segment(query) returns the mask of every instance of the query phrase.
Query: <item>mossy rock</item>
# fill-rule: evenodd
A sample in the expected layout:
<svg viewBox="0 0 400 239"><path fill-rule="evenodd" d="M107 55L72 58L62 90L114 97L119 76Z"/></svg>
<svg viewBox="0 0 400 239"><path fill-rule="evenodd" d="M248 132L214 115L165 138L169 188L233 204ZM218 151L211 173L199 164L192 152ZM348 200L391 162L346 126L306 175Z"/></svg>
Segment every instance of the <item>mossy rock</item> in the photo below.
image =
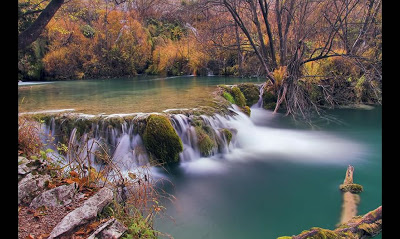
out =
<svg viewBox="0 0 400 239"><path fill-rule="evenodd" d="M179 162L179 153L183 151L183 145L181 140L177 134L170 121L166 116L153 114L147 118L147 124L143 134L143 142L147 151L150 153L150 158L153 165L156 163L174 163Z"/></svg>
<svg viewBox="0 0 400 239"><path fill-rule="evenodd" d="M223 97L231 103L234 104L236 103L234 97L228 92L224 91L223 93Z"/></svg>
<svg viewBox="0 0 400 239"><path fill-rule="evenodd" d="M194 124L197 137L197 145L199 149L200 153L201 156L206 157L211 156L213 152L214 147L216 147L216 143L214 139L214 134L213 129L209 126L204 124L204 122L200 120L197 120Z"/></svg>
<svg viewBox="0 0 400 239"><path fill-rule="evenodd" d="M363 191L363 189L362 185L356 184L341 184L339 187L339 189L343 192L359 193Z"/></svg>
<svg viewBox="0 0 400 239"><path fill-rule="evenodd" d="M204 157L207 157L212 155L213 149L215 146L215 144L213 140L207 134L202 132L198 132L197 134L199 151L200 151L200 155Z"/></svg>
<svg viewBox="0 0 400 239"><path fill-rule="evenodd" d="M246 114L246 115L250 117L251 111L250 107L246 105L247 106L245 106L241 108L242 112Z"/></svg>
<svg viewBox="0 0 400 239"><path fill-rule="evenodd" d="M259 89L255 84L249 83L240 83L242 84L238 84L238 87L243 94L246 100L246 105L250 107L256 103L258 102L260 95Z"/></svg>
<svg viewBox="0 0 400 239"><path fill-rule="evenodd" d="M268 91L264 91L262 98L263 98L263 108L266 109L273 110L275 108L276 104L277 98L272 92Z"/></svg>
<svg viewBox="0 0 400 239"><path fill-rule="evenodd" d="M220 129L220 132L223 134L227 141L228 145L229 145L232 139L233 135L231 131L229 129L223 128L224 129Z"/></svg>
<svg viewBox="0 0 400 239"><path fill-rule="evenodd" d="M246 99L244 95L239 88L240 87L235 86L231 88L232 92L232 95L235 101L238 106L242 107L246 106Z"/></svg>

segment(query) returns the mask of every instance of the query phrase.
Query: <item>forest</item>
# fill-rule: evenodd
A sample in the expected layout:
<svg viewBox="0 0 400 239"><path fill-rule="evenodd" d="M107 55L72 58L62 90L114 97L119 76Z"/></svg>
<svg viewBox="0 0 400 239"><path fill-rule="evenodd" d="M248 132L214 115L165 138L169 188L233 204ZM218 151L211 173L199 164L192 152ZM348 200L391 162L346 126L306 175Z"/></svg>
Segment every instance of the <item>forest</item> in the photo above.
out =
<svg viewBox="0 0 400 239"><path fill-rule="evenodd" d="M18 63L18 80L32 80L69 79L74 80L107 77L134 76L140 74L147 74L173 76L182 75L218 75L248 77L264 77L275 93L277 110L283 101L288 113L299 114L302 109L311 108L319 104L347 104L351 102L379 103L381 99L382 71L382 27L381 0L321 0L299 1L294 0L280 1L265 0L179 1L158 0L146 1L77 1L18 1L18 24L19 40ZM40 32L35 40L26 46L19 46L28 31L40 14L53 2L60 2L47 24L36 27ZM305 92L309 93L311 99L305 99Z"/></svg>

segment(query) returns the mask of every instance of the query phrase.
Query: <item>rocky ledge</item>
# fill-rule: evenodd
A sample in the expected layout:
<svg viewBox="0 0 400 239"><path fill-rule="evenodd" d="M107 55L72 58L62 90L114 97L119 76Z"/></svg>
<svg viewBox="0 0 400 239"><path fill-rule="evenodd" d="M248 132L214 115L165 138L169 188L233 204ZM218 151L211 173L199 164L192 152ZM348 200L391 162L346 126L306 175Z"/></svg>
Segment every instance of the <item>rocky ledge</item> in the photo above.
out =
<svg viewBox="0 0 400 239"><path fill-rule="evenodd" d="M68 179L58 180L52 177L48 167L47 166L48 162L42 159L30 160L24 157L18 157L18 238L24 239L28 238L32 239L47 238L120 238L127 231L127 227L116 218L104 216L100 217L104 208L110 204L117 196L116 190L107 187L97 188L82 187L78 183Z"/></svg>

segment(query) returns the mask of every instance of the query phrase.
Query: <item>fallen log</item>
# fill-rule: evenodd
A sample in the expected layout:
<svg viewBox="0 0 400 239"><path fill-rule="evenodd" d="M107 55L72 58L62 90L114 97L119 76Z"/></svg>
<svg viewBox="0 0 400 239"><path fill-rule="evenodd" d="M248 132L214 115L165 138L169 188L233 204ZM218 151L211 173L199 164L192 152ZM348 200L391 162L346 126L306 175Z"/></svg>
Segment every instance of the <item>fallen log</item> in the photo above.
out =
<svg viewBox="0 0 400 239"><path fill-rule="evenodd" d="M363 191L363 187L361 185L353 183L353 179L354 167L350 165L349 165L347 169L346 174L344 181L344 183L339 186L339 188L343 193L343 197L342 210L340 224L346 223L348 221L357 215L357 207L360 201L360 196L357 194Z"/></svg>

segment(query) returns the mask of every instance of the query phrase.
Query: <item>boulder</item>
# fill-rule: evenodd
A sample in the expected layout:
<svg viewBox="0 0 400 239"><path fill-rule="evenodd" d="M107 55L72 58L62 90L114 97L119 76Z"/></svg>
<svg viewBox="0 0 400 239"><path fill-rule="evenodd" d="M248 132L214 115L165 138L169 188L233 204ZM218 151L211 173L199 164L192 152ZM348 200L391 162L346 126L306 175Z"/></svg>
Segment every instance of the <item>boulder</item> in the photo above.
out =
<svg viewBox="0 0 400 239"><path fill-rule="evenodd" d="M48 175L33 175L29 172L18 184L18 204L28 204L38 195L44 190L46 183L52 178Z"/></svg>
<svg viewBox="0 0 400 239"><path fill-rule="evenodd" d="M105 187L101 189L95 194L84 202L82 206L75 209L65 216L54 228L50 234L49 239L56 238L74 230L74 228L87 223L95 218L99 212L101 212L104 207L110 203L113 199L113 193L111 189Z"/></svg>
<svg viewBox="0 0 400 239"><path fill-rule="evenodd" d="M151 159L150 163L154 165L161 163L175 163L179 162L179 155L183 150L183 145L181 140L177 134L171 123L168 118L164 115L156 114L151 114L147 119L147 124L142 136L144 145L146 149L151 155L150 159Z"/></svg>
<svg viewBox="0 0 400 239"><path fill-rule="evenodd" d="M77 190L78 186L75 182L71 184L67 185L62 185L52 189L46 191L42 193L33 199L30 205L30 207L37 208L43 206L50 207L48 206L54 207L58 207L67 205L71 203L73 198L77 195Z"/></svg>

